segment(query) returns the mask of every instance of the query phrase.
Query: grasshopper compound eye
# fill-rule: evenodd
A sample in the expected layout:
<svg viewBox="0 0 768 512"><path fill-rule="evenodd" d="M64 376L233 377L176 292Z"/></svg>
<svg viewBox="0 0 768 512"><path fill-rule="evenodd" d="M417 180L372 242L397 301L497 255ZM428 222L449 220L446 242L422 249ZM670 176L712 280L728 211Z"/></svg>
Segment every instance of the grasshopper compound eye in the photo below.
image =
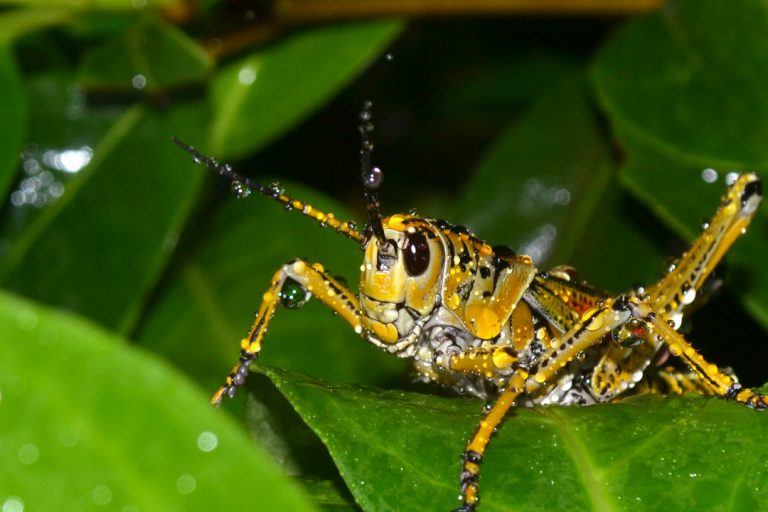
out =
<svg viewBox="0 0 768 512"><path fill-rule="evenodd" d="M431 259L429 246L425 234L418 232L407 234L403 254L405 268L408 275L413 277L418 276L424 273L428 267Z"/></svg>

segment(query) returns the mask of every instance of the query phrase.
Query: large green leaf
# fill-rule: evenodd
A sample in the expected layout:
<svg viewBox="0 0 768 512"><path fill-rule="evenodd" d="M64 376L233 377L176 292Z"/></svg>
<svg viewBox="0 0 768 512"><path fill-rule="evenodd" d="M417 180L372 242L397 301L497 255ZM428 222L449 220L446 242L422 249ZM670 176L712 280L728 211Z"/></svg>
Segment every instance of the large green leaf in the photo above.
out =
<svg viewBox="0 0 768 512"><path fill-rule="evenodd" d="M531 256L538 265L547 262L568 263L600 197L605 193L612 167L611 159L581 76L560 77L558 84L539 97L530 111L501 134L481 161L471 180L463 190L457 209L457 216L465 221L483 238L494 244L504 244ZM554 118L559 122L556 130L551 127Z"/></svg>
<svg viewBox="0 0 768 512"><path fill-rule="evenodd" d="M599 55L594 72L598 95L612 122L657 150L690 162L705 162L727 168L768 165L768 91L764 85L768 79L768 68L764 65L768 58L768 6L760 0L745 0L733 3L714 0L680 0L649 16L630 23Z"/></svg>
<svg viewBox="0 0 768 512"><path fill-rule="evenodd" d="M631 23L608 44L597 58L593 76L599 98L628 154L624 172L631 190L654 210L665 221L688 239L692 239L700 222L712 215L725 188L723 177L732 170L768 170L768 151L764 142L768 132L768 92L763 85L767 77L764 63L768 57L768 9L763 2L749 0L733 4L684 0L670 5L667 9ZM764 325L768 324L768 272L762 263L768 255L768 243L764 237L767 216L765 208L761 208L747 237L738 241L727 256L732 275L749 275L748 279L735 280L750 310ZM722 27L740 27L736 30L722 30ZM702 170L715 167L716 173Z"/></svg>
<svg viewBox="0 0 768 512"><path fill-rule="evenodd" d="M582 77L570 71L559 76L556 85L548 85L529 110L502 132L483 157L456 204L456 218L465 221L480 236L492 244L505 244L534 257L534 261L542 271L553 265L567 264L575 267L582 278L599 288L619 293L639 283L650 283L659 276L662 263L669 255L657 249L642 231L641 215L628 215L626 207L631 202L612 173L614 164L602 129ZM613 243L619 235L623 238L621 244ZM557 128L551 127L556 118Z"/></svg>
<svg viewBox="0 0 768 512"><path fill-rule="evenodd" d="M74 178L63 185L65 191L60 198L47 206L11 241L7 255L0 264L0 272L6 287L34 298L84 313L102 324L125 332L130 330L174 247L180 227L188 212L201 182L200 174L169 172L173 168L192 167L190 162L178 161L178 150L168 139L173 134L192 138L203 129L202 105L179 103L163 112L138 105L124 112L92 149L85 150L78 145L74 149L79 152L92 151L93 158ZM45 147L63 157L71 147ZM140 163L135 158L139 153L142 157ZM73 144L73 139L65 139L67 144Z"/></svg>
<svg viewBox="0 0 768 512"><path fill-rule="evenodd" d="M231 158L260 148L319 107L344 86L385 48L401 30L401 23L389 21L372 21L325 26L296 33L273 45L242 58L224 67L213 80L211 86L211 98L214 111L214 119L211 129L212 148L219 157Z"/></svg>
<svg viewBox="0 0 768 512"><path fill-rule="evenodd" d="M768 506L766 450L763 440L768 433L768 415L717 398L642 396L615 404L586 407L546 407L513 410L493 440L482 464L481 503L485 510L761 510ZM269 376L326 444L355 497L366 511L446 510L456 506L461 451L479 419L484 404L476 400L448 398L327 383L292 373L269 369Z"/></svg>
<svg viewBox="0 0 768 512"><path fill-rule="evenodd" d="M268 510L313 510L306 499L229 419L208 406L203 394L165 364L84 321L5 294L0 294L0 451L0 496L4 510L146 510L183 511L237 510L257 505Z"/></svg>

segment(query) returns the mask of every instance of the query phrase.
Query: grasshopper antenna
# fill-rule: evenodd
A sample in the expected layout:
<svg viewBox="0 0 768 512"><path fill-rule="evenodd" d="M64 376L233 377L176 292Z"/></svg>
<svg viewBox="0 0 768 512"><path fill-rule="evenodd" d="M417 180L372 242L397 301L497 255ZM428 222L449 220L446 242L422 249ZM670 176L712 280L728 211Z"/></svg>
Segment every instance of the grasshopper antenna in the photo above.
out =
<svg viewBox="0 0 768 512"><path fill-rule="evenodd" d="M383 181L383 173L380 168L372 166L371 159L373 145L370 135L373 130L372 117L372 101L364 101L360 116L361 123L359 129L361 136L361 144L360 157L362 181L365 189L364 194L368 216L368 224L366 228L366 234L372 233L382 247L386 246L386 238L384 233L378 193L378 189Z"/></svg>
<svg viewBox="0 0 768 512"><path fill-rule="evenodd" d="M286 195L281 187L277 184L267 187L235 172L231 165L221 163L214 159L203 154L196 149L177 138L172 136L172 141L186 152L190 154L195 162L202 164L228 179L235 194L241 198L249 196L254 191L271 198L284 205L287 210L293 210L313 219L323 227L329 227L351 239L364 243L368 238L356 229L354 222L341 221L332 214L321 211L309 204Z"/></svg>

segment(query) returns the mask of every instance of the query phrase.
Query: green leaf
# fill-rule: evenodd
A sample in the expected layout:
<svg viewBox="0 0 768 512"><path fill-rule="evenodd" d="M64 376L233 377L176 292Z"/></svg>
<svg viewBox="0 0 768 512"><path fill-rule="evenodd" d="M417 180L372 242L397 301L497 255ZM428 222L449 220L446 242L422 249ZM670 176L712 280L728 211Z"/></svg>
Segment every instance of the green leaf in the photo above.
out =
<svg viewBox="0 0 768 512"><path fill-rule="evenodd" d="M0 267L5 286L19 293L86 314L104 325L126 332L130 330L172 252L181 226L199 189L201 175L170 171L181 166L192 167L191 162L180 161L178 149L168 140L172 134L197 139L203 124L200 105L178 103L163 113L138 106L128 109L93 148L93 160L64 185L65 191L61 198L44 208L10 243L10 248ZM70 148L53 147L52 151L60 155Z"/></svg>
<svg viewBox="0 0 768 512"><path fill-rule="evenodd" d="M629 24L597 57L593 77L599 98L629 156L623 171L629 188L655 211L659 217L689 240L697 233L700 222L712 216L726 185L719 179L714 183L702 172L705 168L716 167L720 178L731 170L768 170L768 150L764 141L768 135L768 93L765 89L766 71L762 64L768 56L768 9L763 2L751 1L739 2L739 8L712 1L696 2L684 0L670 5L667 9ZM762 263L768 256L768 243L764 236L768 215L764 206L758 212L748 235L737 242L728 254L729 275L736 276L733 285L752 313L764 326L768 326L768 272ZM736 30L721 30L725 26L740 28Z"/></svg>
<svg viewBox="0 0 768 512"><path fill-rule="evenodd" d="M214 77L211 87L211 98L214 114L211 135L213 152L223 158L231 158L259 149L297 123L326 102L369 64L400 32L402 24L391 21L373 21L324 26L294 34L271 46L240 59L225 67Z"/></svg>
<svg viewBox="0 0 768 512"><path fill-rule="evenodd" d="M71 13L65 10L51 9L20 9L3 12L0 16L0 42L10 42L27 33L54 25L60 24L70 19Z"/></svg>
<svg viewBox="0 0 768 512"><path fill-rule="evenodd" d="M462 192L458 207L458 215L482 238L493 244L504 244L531 256L539 266L549 260L559 264L568 263L597 203L607 187L612 168L610 155L589 100L582 76L560 77L558 84L540 96L531 109L499 136L480 163L471 180ZM558 130L550 129L554 118L558 120ZM551 258L553 249L557 253Z"/></svg>
<svg viewBox="0 0 768 512"><path fill-rule="evenodd" d="M147 16L142 18L130 28L101 46L91 49L82 60L81 71L81 81L86 88L144 89L150 93L186 84L203 78L213 64L212 60L198 45L179 29L156 18Z"/></svg>
<svg viewBox="0 0 768 512"><path fill-rule="evenodd" d="M280 473L279 469L225 416L209 407L202 393L161 362L88 323L3 293L0 297L0 425L0 496L6 509L20 502L26 510L238 510L257 504L267 510L314 510L300 491Z"/></svg>
<svg viewBox="0 0 768 512"><path fill-rule="evenodd" d="M11 50L7 45L0 43L0 90L4 92L0 96L0 109L3 113L0 123L0 197L5 197L17 170L20 152L24 141L27 118L26 96L24 92L23 85L16 63Z"/></svg>
<svg viewBox="0 0 768 512"><path fill-rule="evenodd" d="M715 398L692 396L672 399L660 396L641 396L614 404L585 407L545 407L513 410L491 443L482 463L481 502L486 510L689 510L698 508L732 510L758 510L768 506L766 449L762 440L768 433L768 415ZM267 373L325 443L359 504L366 510L446 510L456 506L461 451L481 416L483 404L476 400L448 398L327 383L288 372L271 370Z"/></svg>
<svg viewBox="0 0 768 512"><path fill-rule="evenodd" d="M768 80L768 39L768 6L760 0L745 0L734 4L713 0L680 0L649 16L630 23L598 56L594 71L594 80L600 100L612 122L655 150L690 162L705 161L726 168L768 165L768 89L764 86Z"/></svg>
<svg viewBox="0 0 768 512"><path fill-rule="evenodd" d="M313 221L290 212L265 197L253 195L244 201L227 196L224 206L215 212L200 235L200 244L184 252L183 261L174 266L137 336L145 346L165 355L213 392L237 361L240 340L247 332L274 273L286 262L298 257L320 263L334 275L340 275L355 285L359 271L361 253L356 243L330 230L322 229ZM316 300L312 300L299 310L279 308L270 326L259 362L332 378L361 383L379 383L402 372L402 362L365 343L345 322ZM350 218L344 209L326 198L297 185L286 186L287 193L344 219ZM198 169L200 175L209 171Z"/></svg>

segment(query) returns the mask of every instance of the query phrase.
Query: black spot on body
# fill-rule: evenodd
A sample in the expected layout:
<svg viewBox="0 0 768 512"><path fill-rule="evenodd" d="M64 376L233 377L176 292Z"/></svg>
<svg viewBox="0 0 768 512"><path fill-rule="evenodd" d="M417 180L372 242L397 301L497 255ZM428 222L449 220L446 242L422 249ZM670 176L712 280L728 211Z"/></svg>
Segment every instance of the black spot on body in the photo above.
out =
<svg viewBox="0 0 768 512"><path fill-rule="evenodd" d="M746 204L754 195L762 196L762 183L760 179L748 183L745 187L741 197L741 204L743 208Z"/></svg>

